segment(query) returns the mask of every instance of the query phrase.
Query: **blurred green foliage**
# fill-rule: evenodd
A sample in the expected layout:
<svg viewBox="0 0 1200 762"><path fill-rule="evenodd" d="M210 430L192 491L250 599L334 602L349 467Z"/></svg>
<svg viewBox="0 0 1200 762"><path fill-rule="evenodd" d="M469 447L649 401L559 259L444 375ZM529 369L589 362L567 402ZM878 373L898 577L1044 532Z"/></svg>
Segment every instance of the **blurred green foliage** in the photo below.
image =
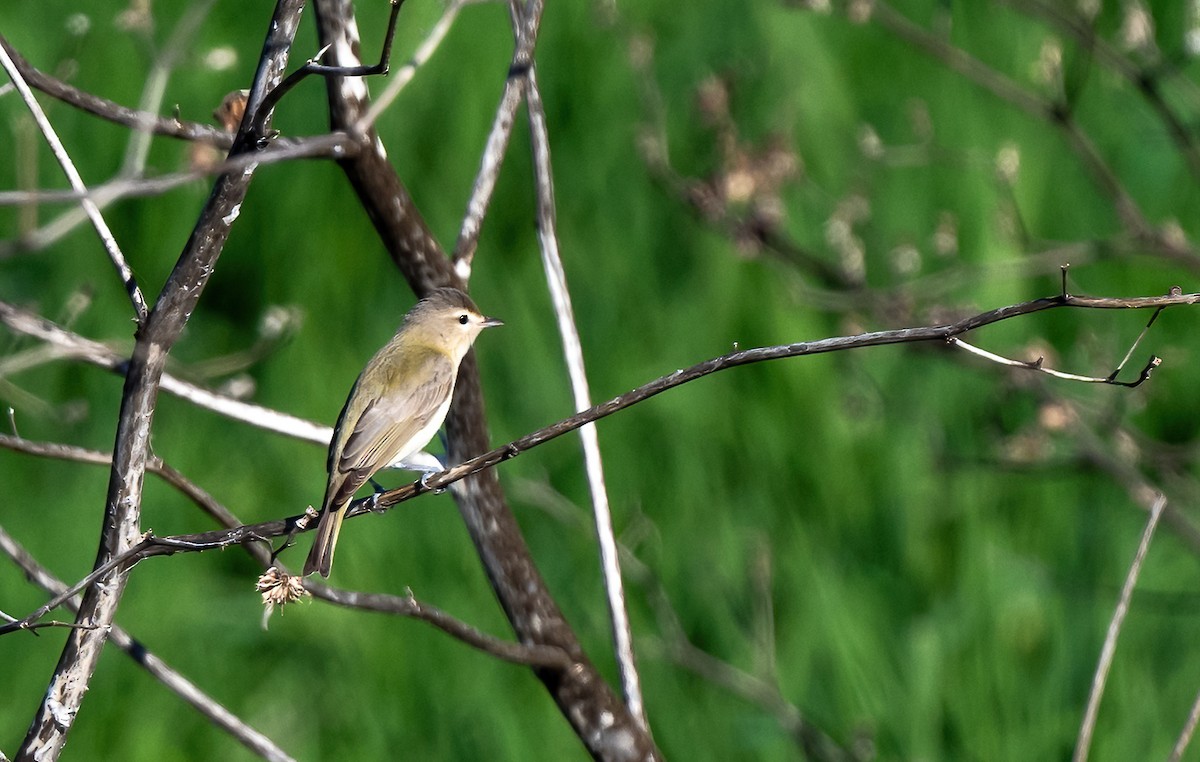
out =
<svg viewBox="0 0 1200 762"><path fill-rule="evenodd" d="M793 760L802 753L770 711L673 662L653 590L663 590L693 645L778 687L782 698L844 746L871 744L882 759L1064 759L1073 747L1104 633L1146 517L1108 461L1142 474L1195 518L1198 380L1194 309L1165 312L1131 364L1154 351L1166 364L1138 390L1049 381L929 347L893 347L750 366L701 380L604 420L599 427L616 521L646 570L630 574L630 603L653 734L668 758ZM926 323L1059 291L1058 264L1070 261L1072 291L1119 296L1196 290L1197 257L1172 258L1126 232L1109 196L1054 122L1015 109L877 23L848 20L868 5L813 11L774 2L548 4L537 55L554 152L560 238L595 397L601 399L738 345L746 347ZM117 620L157 654L299 759L581 759L584 750L531 672L487 657L419 623L312 604L289 608L263 632L252 560L235 551L148 560L135 570ZM218 386L231 379L201 375L202 362L251 347L269 310L285 305L304 317L287 342L239 374L259 404L331 424L355 375L413 301L337 168L326 161L261 167L211 283L174 354L179 374ZM1075 117L1153 227L1196 240L1200 186L1154 109L1113 67L1033 12L982 3L905 2L900 11L1040 98L1066 92ZM508 324L478 343L494 442L507 441L570 414L570 397L537 252L528 144L522 116L483 233L471 287L478 304ZM453 243L512 50L505 6L469 5L438 52L379 123L390 156L441 241ZM1196 547L1166 526L1155 539L1120 642L1096 732L1093 760L1166 757L1200 683ZM334 582L346 587L414 594L490 632L509 635L450 497L442 495L347 524ZM185 5L125 3L12 0L0 6L0 32L35 65L96 94L133 106ZM324 452L220 418L164 394L155 423L154 450L250 523L298 512L322 494ZM565 437L501 466L501 477L542 572L593 659L616 680L577 442ZM114 649L103 658L69 741L66 759L246 759L251 757ZM74 581L90 568L103 509L106 469L0 453L0 524L61 578ZM51 247L0 259L0 297L126 349L131 343L130 306L92 232L82 225ZM773 203L772 228L839 272L862 273L863 288L835 289L692 211L639 156L638 145L658 133L690 189L731 180L730 155L777 145L798 169L766 197L723 207L734 215ZM110 450L122 382L95 368L57 361L0 378L0 394L25 437ZM169 75L159 112L199 121L252 75L270 4L217 2ZM1044 313L984 330L974 342L1011 356L1041 352L1051 366L1104 376L1117 364L1148 314ZM1200 69L1186 44L1200 29L1194 4L1151 2L1152 46L1130 47L1129 5L1104 4L1093 24L1106 46L1161 76L1164 96L1196 142ZM178 257L209 186L199 181L161 197L123 199L106 209L107 218L150 299ZM0 639L0 750L15 751L60 651L62 630ZM64 187L61 175L14 92L1 96L0 188ZM128 131L39 96L86 181L97 185L120 169ZM181 496L150 477L142 526L163 534L212 528ZM325 130L323 86L310 80L283 100L274 125L288 136ZM440 4L410 0L401 17L396 57L412 52L441 13ZM13 565L0 562L0 609L18 617L44 600ZM0 208L0 236L10 241L66 211L66 204ZM186 167L188 146L156 138L146 168L154 175ZM385 2L358 3L365 51L377 51L387 12ZM4 332L0 362L36 344ZM292 60L315 53L309 16ZM1058 51L1063 80L1039 76ZM727 101L724 126L712 117L712 96ZM1020 163L1008 183L997 162Z"/></svg>

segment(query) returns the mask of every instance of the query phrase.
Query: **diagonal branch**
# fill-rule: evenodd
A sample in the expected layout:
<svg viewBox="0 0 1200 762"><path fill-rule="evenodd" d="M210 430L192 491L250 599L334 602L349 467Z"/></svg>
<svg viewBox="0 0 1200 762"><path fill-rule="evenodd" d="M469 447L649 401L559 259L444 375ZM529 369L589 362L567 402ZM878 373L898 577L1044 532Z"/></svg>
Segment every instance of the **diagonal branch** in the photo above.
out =
<svg viewBox="0 0 1200 762"><path fill-rule="evenodd" d="M536 77L536 65L531 61L525 75L537 203L537 229L546 281L553 301L576 412L592 407L582 348L558 243L556 211L547 119ZM593 423L579 428L594 517L594 528L598 543L615 653L625 700L630 712L643 729L649 729L633 645L633 636L628 614L597 430ZM524 21L526 14L540 16L544 7L540 0L530 0L526 7L515 1L511 5L513 26L518 48L522 47L524 30L532 26Z"/></svg>
<svg viewBox="0 0 1200 762"><path fill-rule="evenodd" d="M1106 298L1063 295L1026 302L985 312L951 324L884 331L737 351L670 373L598 405L414 483L356 501L345 510L347 519L399 504L427 492L443 489L469 477L488 474L491 468L558 437L680 385L729 368L771 360L859 348L913 342L946 341L968 331L997 322L1051 308L1126 309L1200 304L1200 294L1176 294L1162 297ZM291 537L310 528L310 515L301 515L222 530L159 538L147 533L139 538L138 547L111 561L107 568L116 568L151 556L219 549L280 536ZM0 627L0 634L27 627L58 604L52 602L39 609L39 613ZM13 437L0 437L0 445L7 446L19 440Z"/></svg>
<svg viewBox="0 0 1200 762"><path fill-rule="evenodd" d="M409 591L402 597L392 595L343 590L310 580L304 583L305 587L313 596L337 605L362 610L382 612L421 620L475 648L510 663L538 668L564 670L571 668L574 664L568 654L554 646L508 642L479 630L437 608L421 602Z"/></svg>
<svg viewBox="0 0 1200 762"><path fill-rule="evenodd" d="M514 29L516 41L502 95L481 158L481 163L472 190L453 255L456 273L464 280L469 279L472 262L485 216L490 204L507 150L518 109L525 96L527 81L525 74L532 64L544 3L535 1L529 10L520 14L520 28Z"/></svg>
<svg viewBox="0 0 1200 762"><path fill-rule="evenodd" d="M1058 128L1096 184L1110 200L1125 229L1135 238L1157 249L1161 255L1194 268L1200 264L1200 255L1187 243L1174 240L1155 229L1108 162L1102 156L1092 140L1075 119L1067 105L1032 94L1005 75L993 69L943 38L928 31L906 17L883 0L875 0L871 5L871 18L894 35L941 62L954 71L1019 109Z"/></svg>
<svg viewBox="0 0 1200 762"><path fill-rule="evenodd" d="M114 645L132 658L135 662L213 723L261 758L275 762L291 762L292 758L268 737L247 724L156 655L120 626L113 624L110 636ZM16 563L30 580L52 594L62 593L68 587L40 564L2 528L0 528L0 550ZM78 597L72 597L63 604L75 613L79 611Z"/></svg>
<svg viewBox="0 0 1200 762"><path fill-rule="evenodd" d="M382 114L412 80L417 70L429 60L445 38L462 8L468 3L475 0L450 0L438 21L432 27L424 40L417 48L408 62L389 74L389 84L374 101L355 127L355 132L362 132L371 128Z"/></svg>
<svg viewBox="0 0 1200 762"><path fill-rule="evenodd" d="M0 65L5 69L25 103L71 185L72 189L82 194L79 203L85 211L120 277L132 304L138 324L143 324L147 318L148 307L131 269L97 205L87 194L87 188L65 148L14 61L8 53L6 46L0 45Z"/></svg>
<svg viewBox="0 0 1200 762"><path fill-rule="evenodd" d="M140 130L147 130L157 135L191 141L207 143L222 148L231 148L235 134L207 125L183 120L176 117L168 118L135 110L81 90L47 74L34 67L16 51L6 39L0 36L0 46L12 60L21 75L32 87L74 107L116 124Z"/></svg>
<svg viewBox="0 0 1200 762"><path fill-rule="evenodd" d="M1131 598L1152 538L1166 502L1166 497L1160 494L1154 502L1135 555L1127 574L1117 605L1110 622L1091 688L1086 709L1073 755L1074 762L1083 762L1087 759L1095 727L1100 704L1115 652L1117 640L1129 607Z"/></svg>
<svg viewBox="0 0 1200 762"><path fill-rule="evenodd" d="M565 652L552 646L525 645L502 640L415 598L410 590L404 597L346 590L311 581L304 586L314 597L345 607L386 613L424 621L468 645L510 663L564 669L571 667L571 661ZM240 528L241 522L233 513L188 478L157 457L152 457L147 464L147 471L157 475L181 493L227 529ZM36 456L81 463L110 466L110 454L57 443L37 442L14 436L0 434L0 447ZM182 550L197 551L230 545L219 540L209 543L181 537L156 538L147 534L142 542L111 562L111 568L128 568L145 558L157 555L169 555ZM58 622L40 623L35 621L60 605L71 605L75 594L100 577L106 569L98 569L69 588L62 582L50 590L54 595L51 600L21 621L8 617L9 632L20 629L31 630L41 626L63 624ZM263 536L247 535L240 546L264 567L280 566L262 542ZM0 548L3 548L5 535L0 528Z"/></svg>
<svg viewBox="0 0 1200 762"><path fill-rule="evenodd" d="M197 406L269 431L327 446L332 435L332 429L291 415L222 395L183 380L165 371L160 377L160 388ZM60 327L47 319L0 300L0 322L12 331L39 339L62 358L82 361L121 374L126 373L131 359L104 344L86 338ZM9 359L0 362L0 378L21 369Z"/></svg>
<svg viewBox="0 0 1200 762"><path fill-rule="evenodd" d="M1194 178L1200 179L1200 139L1166 99L1162 91L1164 82L1160 71L1136 64L1099 35L1092 24L1088 23L1076 7L1043 0L1004 0L1010 5L1047 21L1060 31L1074 38L1082 48L1125 79L1140 93L1160 119L1185 161Z"/></svg>

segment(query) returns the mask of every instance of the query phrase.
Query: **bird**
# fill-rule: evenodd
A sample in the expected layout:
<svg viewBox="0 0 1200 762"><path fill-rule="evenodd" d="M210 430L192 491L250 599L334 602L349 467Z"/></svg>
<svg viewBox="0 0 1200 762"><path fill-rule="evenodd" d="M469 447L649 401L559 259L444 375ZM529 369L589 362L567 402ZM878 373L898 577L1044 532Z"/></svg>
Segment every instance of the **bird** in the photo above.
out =
<svg viewBox="0 0 1200 762"><path fill-rule="evenodd" d="M422 479L442 468L440 462L431 468L428 455L419 466L414 458L435 437L448 412L461 361L483 329L504 324L499 319L484 316L469 297L458 288L436 288L413 306L390 341L371 358L353 385L336 424L327 459L328 479L316 536L304 566L304 577L316 572L328 578L345 510L359 488L378 471L392 465L424 472Z"/></svg>

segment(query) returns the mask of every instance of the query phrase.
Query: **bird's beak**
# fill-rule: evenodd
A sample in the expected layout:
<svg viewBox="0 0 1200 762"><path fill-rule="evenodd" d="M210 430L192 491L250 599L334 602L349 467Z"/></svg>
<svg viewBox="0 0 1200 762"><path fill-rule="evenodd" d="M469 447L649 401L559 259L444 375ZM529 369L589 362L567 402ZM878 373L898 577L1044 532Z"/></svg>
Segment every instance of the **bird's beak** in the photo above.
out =
<svg viewBox="0 0 1200 762"><path fill-rule="evenodd" d="M503 321L497 318L493 317L484 317L481 326L485 328L488 327L493 327L500 326L504 325Z"/></svg>

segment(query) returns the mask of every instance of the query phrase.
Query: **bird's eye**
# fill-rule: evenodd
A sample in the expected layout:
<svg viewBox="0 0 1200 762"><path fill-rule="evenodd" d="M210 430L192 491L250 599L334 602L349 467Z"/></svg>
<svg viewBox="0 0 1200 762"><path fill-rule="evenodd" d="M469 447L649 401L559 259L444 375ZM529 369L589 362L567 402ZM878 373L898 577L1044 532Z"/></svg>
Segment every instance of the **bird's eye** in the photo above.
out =
<svg viewBox="0 0 1200 762"><path fill-rule="evenodd" d="M469 316L465 313L459 315L458 322L462 325L467 325L469 321Z"/></svg>

